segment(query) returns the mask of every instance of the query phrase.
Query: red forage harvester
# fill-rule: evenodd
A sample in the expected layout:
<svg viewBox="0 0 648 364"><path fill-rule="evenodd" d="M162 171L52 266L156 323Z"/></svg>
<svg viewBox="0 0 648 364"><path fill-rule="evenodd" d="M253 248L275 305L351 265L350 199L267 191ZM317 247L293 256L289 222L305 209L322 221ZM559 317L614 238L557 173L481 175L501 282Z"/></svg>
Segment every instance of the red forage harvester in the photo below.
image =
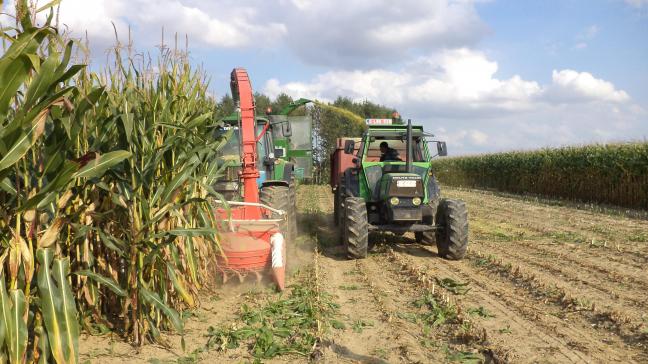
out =
<svg viewBox="0 0 648 364"><path fill-rule="evenodd" d="M256 136L255 104L251 84L246 69L236 67L231 74L231 85L232 95L240 112L241 167L240 178L243 194L243 201L215 201L225 206L217 210L217 214L224 223L224 229L220 237L221 255L218 260L218 268L222 272L224 283L231 276L236 276L242 281L245 276L251 273L260 281L264 273L271 272L279 290L283 290L285 285L286 248L284 236L279 228L280 219L269 218L274 213L285 218L286 213L260 203L257 181L259 174L257 167L257 142L261 136Z"/></svg>

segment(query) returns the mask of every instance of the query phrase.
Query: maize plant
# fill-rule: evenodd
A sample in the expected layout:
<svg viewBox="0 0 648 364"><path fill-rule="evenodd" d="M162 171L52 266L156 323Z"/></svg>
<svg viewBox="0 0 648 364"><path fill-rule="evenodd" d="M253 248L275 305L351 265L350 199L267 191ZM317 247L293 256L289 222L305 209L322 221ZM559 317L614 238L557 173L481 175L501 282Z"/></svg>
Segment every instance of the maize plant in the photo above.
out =
<svg viewBox="0 0 648 364"><path fill-rule="evenodd" d="M16 2L16 27L1 30L7 45L0 60L0 253L0 362L20 363L30 361L70 363L78 362L78 340L80 329L92 334L112 330L137 343L156 339L161 329L183 330L180 310L196 305L196 293L207 276L214 252L219 249L216 225L208 198L216 193L210 187L220 172L214 154L225 141L212 139L214 101L207 95L207 82L202 72L191 69L182 53L164 50L154 68L152 60L124 58L116 46L112 64L100 73L89 72L83 65L69 64L76 53L75 42L65 40L51 24L54 1L36 10L50 12L43 26L34 25L35 13L24 0Z"/></svg>
<svg viewBox="0 0 648 364"><path fill-rule="evenodd" d="M648 143L626 143L622 144L591 145L520 152L511 152L435 160L435 171L440 181L448 185L485 188L518 193L527 193L592 202L612 204L626 207L643 209L648 208Z"/></svg>

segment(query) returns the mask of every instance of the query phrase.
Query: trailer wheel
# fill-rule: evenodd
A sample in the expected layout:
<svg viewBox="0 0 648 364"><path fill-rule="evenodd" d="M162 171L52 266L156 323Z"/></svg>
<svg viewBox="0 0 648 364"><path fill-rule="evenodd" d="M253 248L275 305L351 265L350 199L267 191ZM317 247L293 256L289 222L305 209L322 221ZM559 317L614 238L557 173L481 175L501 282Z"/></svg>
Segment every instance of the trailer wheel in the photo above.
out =
<svg viewBox="0 0 648 364"><path fill-rule="evenodd" d="M292 234L294 230L293 226L294 224L292 220L293 206L291 206L290 195L290 189L285 186L266 186L261 189L260 194L260 199L261 203L276 209L285 211L287 215L279 224L280 231L284 236L287 241L292 242L293 238ZM270 218L277 219L283 218L274 212L273 212Z"/></svg>
<svg viewBox="0 0 648 364"><path fill-rule="evenodd" d="M344 210L343 197L341 192L341 188L338 186L334 193L334 222L335 226L340 226L343 224L344 216Z"/></svg>
<svg viewBox="0 0 648 364"><path fill-rule="evenodd" d="M460 260L465 256L468 244L468 224L466 204L460 200L442 199L439 204L436 216L436 221L440 229L436 230L436 244L440 256L450 260Z"/></svg>
<svg viewBox="0 0 648 364"><path fill-rule="evenodd" d="M355 197L349 197L344 200L345 209L344 220L345 244L347 252L348 259L362 259L367 257L368 247L368 225L366 205L364 199Z"/></svg>

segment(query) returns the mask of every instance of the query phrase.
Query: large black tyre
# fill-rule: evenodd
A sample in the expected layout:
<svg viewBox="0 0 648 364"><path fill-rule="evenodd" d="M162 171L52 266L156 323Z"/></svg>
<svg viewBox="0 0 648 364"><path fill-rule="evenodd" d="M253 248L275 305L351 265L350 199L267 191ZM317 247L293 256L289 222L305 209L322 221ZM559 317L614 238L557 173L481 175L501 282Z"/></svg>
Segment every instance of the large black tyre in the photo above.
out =
<svg viewBox="0 0 648 364"><path fill-rule="evenodd" d="M421 244L424 245L430 245L434 244L436 240L434 231L426 231L422 232L415 232L415 238L416 242Z"/></svg>
<svg viewBox="0 0 648 364"><path fill-rule="evenodd" d="M261 189L260 194L260 199L261 203L273 208L276 209L285 211L286 215L279 225L280 231L284 236L287 241L292 242L293 238L292 234L294 230L293 225L291 212L290 191L289 187L283 186L266 186ZM278 214L272 213L271 218L276 219L282 218Z"/></svg>
<svg viewBox="0 0 648 364"><path fill-rule="evenodd" d="M288 213L288 218L291 223L292 230L291 231L293 238L296 239L298 235L298 227L297 210L296 193L297 195L296 186L294 183L289 186L290 202L290 209Z"/></svg>
<svg viewBox="0 0 648 364"><path fill-rule="evenodd" d="M439 255L444 258L451 260L460 260L465 256L468 244L468 226L467 209L465 203L460 200L442 199L439 204L436 215L436 224L442 228L436 231L436 243Z"/></svg>
<svg viewBox="0 0 648 364"><path fill-rule="evenodd" d="M429 231L421 232L415 232L415 238L416 242L425 245L433 245L436 241L435 233L433 229ZM439 202L437 198L428 203L427 209L429 212L429 214L424 214L423 223L429 225L435 225L434 216L438 208Z"/></svg>
<svg viewBox="0 0 648 364"><path fill-rule="evenodd" d="M347 197L344 201L345 210L344 217L344 238L348 259L362 259L367 257L368 249L368 225L366 205L364 199L355 197Z"/></svg>
<svg viewBox="0 0 648 364"><path fill-rule="evenodd" d="M334 222L335 226L340 226L343 224L344 216L344 208L342 192L340 187L337 187L334 193Z"/></svg>

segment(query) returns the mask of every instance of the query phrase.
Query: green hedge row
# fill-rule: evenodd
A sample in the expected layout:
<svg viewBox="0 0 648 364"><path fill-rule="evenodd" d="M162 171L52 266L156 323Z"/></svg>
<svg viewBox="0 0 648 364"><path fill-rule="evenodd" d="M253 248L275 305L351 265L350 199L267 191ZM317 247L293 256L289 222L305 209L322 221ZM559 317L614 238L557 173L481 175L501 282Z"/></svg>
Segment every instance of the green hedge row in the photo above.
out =
<svg viewBox="0 0 648 364"><path fill-rule="evenodd" d="M648 142L633 143L579 146L518 152L510 152L472 156L435 159L434 164L436 174L441 183L454 186L491 189L516 193L529 193L592 202L610 204L633 208L648 209Z"/></svg>

